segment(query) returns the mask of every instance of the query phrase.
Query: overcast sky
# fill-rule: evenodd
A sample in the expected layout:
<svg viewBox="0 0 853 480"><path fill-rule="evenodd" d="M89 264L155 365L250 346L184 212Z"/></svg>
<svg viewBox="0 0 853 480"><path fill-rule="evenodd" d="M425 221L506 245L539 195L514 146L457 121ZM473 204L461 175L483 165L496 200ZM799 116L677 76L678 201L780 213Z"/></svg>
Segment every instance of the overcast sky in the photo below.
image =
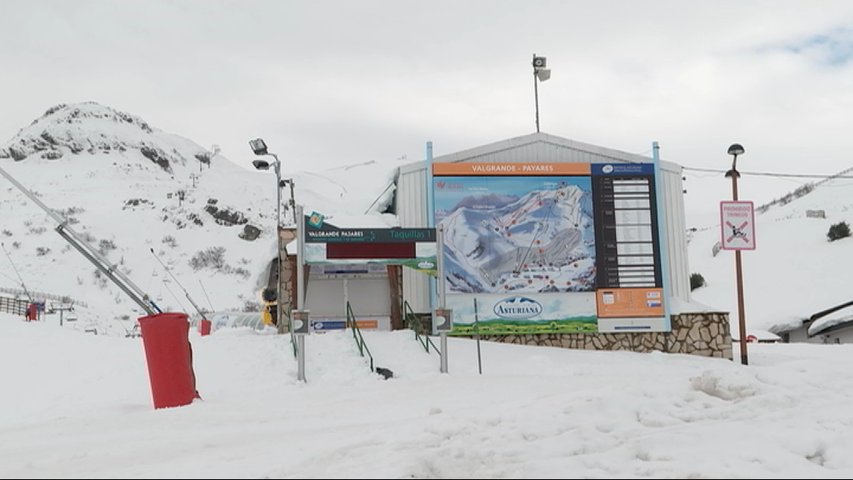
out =
<svg viewBox="0 0 853 480"><path fill-rule="evenodd" d="M806 1L401 1L18 1L0 0L0 96L0 143L4 143L54 104L93 101L138 115L157 128L192 139L203 146L218 144L229 159L247 167L252 157L247 141L260 135L283 162L284 171L312 170L372 160L423 159L425 141L433 140L435 156L535 132L532 54L546 56L553 76L539 87L541 130L557 136L650 156L652 141L660 142L662 158L689 167L728 169L732 164L726 147L739 141L747 151L738 161L739 170L828 174L853 166L853 2ZM720 174L687 172L687 214L716 211L719 199L730 199L731 186ZM762 204L810 180L743 177L740 182L741 197Z"/></svg>

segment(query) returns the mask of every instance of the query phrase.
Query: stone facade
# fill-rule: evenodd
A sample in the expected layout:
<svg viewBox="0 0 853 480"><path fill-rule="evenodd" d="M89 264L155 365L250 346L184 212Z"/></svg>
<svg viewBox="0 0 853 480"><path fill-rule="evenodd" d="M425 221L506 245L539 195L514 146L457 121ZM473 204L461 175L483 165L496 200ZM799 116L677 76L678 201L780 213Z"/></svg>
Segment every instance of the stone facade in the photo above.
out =
<svg viewBox="0 0 853 480"><path fill-rule="evenodd" d="M289 322L287 316L291 310L295 296L297 279L296 270L296 257L282 254L281 273L279 277L281 292L282 305L280 311L280 318L284 320L278 323L278 333L289 333Z"/></svg>
<svg viewBox="0 0 853 480"><path fill-rule="evenodd" d="M631 333L600 333L513 335L483 335L481 339L491 341L516 344L595 350L617 350L641 352L657 351L732 359L732 342L729 326L728 313L703 312L701 313L684 313L672 316L672 332Z"/></svg>

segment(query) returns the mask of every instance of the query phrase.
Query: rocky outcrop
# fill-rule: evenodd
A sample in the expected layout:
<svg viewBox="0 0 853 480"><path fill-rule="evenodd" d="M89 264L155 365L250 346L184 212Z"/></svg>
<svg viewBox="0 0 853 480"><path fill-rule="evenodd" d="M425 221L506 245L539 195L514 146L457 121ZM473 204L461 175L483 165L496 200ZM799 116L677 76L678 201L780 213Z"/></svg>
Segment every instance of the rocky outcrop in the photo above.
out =
<svg viewBox="0 0 853 480"><path fill-rule="evenodd" d="M229 226L246 224L248 221L243 213L225 208L220 208L210 203L203 209L214 218L217 224Z"/></svg>

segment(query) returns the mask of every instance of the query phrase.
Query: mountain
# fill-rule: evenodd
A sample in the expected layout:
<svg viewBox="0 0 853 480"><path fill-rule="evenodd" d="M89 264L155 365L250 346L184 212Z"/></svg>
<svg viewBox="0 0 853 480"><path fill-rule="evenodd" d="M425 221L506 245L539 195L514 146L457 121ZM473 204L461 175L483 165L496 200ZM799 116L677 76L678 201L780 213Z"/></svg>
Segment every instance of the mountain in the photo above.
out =
<svg viewBox="0 0 853 480"><path fill-rule="evenodd" d="M136 116L92 102L53 106L0 148L0 166L50 208L66 218L70 226L165 310L195 314L189 298L206 310L240 310L258 308L260 291L267 283L270 263L276 256L275 219L275 176L270 172L250 171L234 164L213 148L207 149L183 137L161 131ZM21 281L30 290L68 298L78 304L78 328L97 329L102 333L124 334L144 312L53 230L57 222L0 176L0 240L6 253L0 259L0 293L21 289ZM395 217L364 212L380 210L388 200L387 183L391 166L374 162L318 173L307 172L291 174L283 167L283 178L292 178L298 203L324 211L328 218L383 225L393 224ZM284 224L292 222L293 212L283 207ZM360 178L368 178L356 189L351 185ZM289 189L283 189L283 198L289 198ZM168 265L171 276L160 263Z"/></svg>
<svg viewBox="0 0 853 480"><path fill-rule="evenodd" d="M830 226L842 222L853 225L853 183L847 169L833 178L802 187L767 205L755 209L760 212L756 216L756 250L741 252L744 283L745 315L747 330L770 330L774 327L803 319L821 310L853 300L853 291L848 280L853 272L853 237L830 242L827 237ZM694 300L721 310L729 311L733 332L738 329L738 313L733 252L721 251L714 256L714 245L721 240L718 217L710 218L692 234L688 249L691 272L701 274L708 284L691 292Z"/></svg>

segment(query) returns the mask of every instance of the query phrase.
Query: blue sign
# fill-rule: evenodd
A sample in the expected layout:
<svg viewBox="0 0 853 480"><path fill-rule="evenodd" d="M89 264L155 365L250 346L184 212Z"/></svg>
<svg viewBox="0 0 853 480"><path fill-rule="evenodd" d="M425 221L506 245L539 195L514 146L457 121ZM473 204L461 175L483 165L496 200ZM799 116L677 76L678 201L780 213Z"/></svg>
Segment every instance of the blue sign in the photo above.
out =
<svg viewBox="0 0 853 480"><path fill-rule="evenodd" d="M321 321L315 319L312 323L312 328L314 331L335 330L340 330L346 328L346 321L329 320L325 320Z"/></svg>
<svg viewBox="0 0 853 480"><path fill-rule="evenodd" d="M591 173L593 176L604 175L654 175L654 163L608 163L606 164L591 164Z"/></svg>

